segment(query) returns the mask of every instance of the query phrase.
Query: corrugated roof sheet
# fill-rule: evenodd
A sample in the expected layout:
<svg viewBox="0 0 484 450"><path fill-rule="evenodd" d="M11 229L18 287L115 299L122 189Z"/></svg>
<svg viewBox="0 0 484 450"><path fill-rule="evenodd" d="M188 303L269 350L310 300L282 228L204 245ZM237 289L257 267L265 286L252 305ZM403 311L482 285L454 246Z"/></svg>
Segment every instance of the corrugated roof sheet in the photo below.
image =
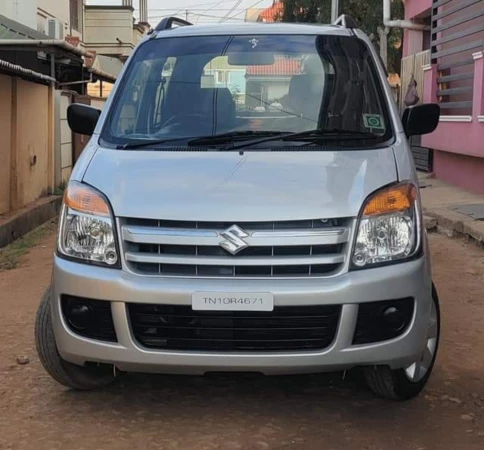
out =
<svg viewBox="0 0 484 450"><path fill-rule="evenodd" d="M0 40L5 39L46 39L46 35L36 30L17 22L2 15L0 15Z"/></svg>
<svg viewBox="0 0 484 450"><path fill-rule="evenodd" d="M280 59L275 61L273 65L256 65L247 67L247 75L256 76L290 76L295 75L300 73L301 61L292 59Z"/></svg>

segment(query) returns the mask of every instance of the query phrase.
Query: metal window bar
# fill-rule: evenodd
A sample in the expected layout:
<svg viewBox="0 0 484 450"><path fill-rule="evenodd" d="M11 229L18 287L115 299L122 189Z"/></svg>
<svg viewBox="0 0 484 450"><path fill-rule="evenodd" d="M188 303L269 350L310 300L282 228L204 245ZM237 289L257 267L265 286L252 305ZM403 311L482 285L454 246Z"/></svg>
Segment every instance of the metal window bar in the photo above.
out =
<svg viewBox="0 0 484 450"><path fill-rule="evenodd" d="M434 24L434 19L432 19L433 26L432 29L432 35L438 33L465 23L480 17L484 15L484 9L482 11L461 17L459 17L453 20L441 25Z"/></svg>
<svg viewBox="0 0 484 450"><path fill-rule="evenodd" d="M447 110L447 114L455 110L462 114L472 109L472 100L468 97L472 95L474 75L472 66L463 73L461 68L474 65L472 52L484 46L484 24L478 19L484 16L484 0L434 0L431 9L432 16L431 43L431 57L432 63L437 65L439 76L437 80L438 86L437 94L440 100L441 109ZM469 22L469 26L464 26Z"/></svg>
<svg viewBox="0 0 484 450"><path fill-rule="evenodd" d="M439 12L433 16L433 20L439 20L443 18L447 17L452 14L459 12L464 9L475 4L479 3L481 0L466 0L462 1L462 0L461 1L447 9L441 12Z"/></svg>

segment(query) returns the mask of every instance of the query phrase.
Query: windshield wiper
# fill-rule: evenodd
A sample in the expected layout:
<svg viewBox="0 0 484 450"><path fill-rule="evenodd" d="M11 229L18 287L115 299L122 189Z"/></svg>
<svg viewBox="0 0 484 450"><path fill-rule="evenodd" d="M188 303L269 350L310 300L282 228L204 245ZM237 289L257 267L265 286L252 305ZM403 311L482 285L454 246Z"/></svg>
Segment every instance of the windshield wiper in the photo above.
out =
<svg viewBox="0 0 484 450"><path fill-rule="evenodd" d="M286 141L297 140L302 140L307 138L312 139L325 138L332 139L336 138L337 139L341 138L344 139L366 139L370 138L371 139L380 138L381 136L370 132L360 131L341 129L332 129L328 130L320 129L315 129L302 132L294 133L286 136L281 139Z"/></svg>
<svg viewBox="0 0 484 450"><path fill-rule="evenodd" d="M234 131L220 134L203 136L197 137L193 139L188 141L187 146L208 145L214 145L223 144L229 142L237 141L245 139L250 139L253 137L262 136L266 136L272 139L275 138L280 138L280 137L291 133L286 133L278 131L262 131L245 130L241 131Z"/></svg>
<svg viewBox="0 0 484 450"><path fill-rule="evenodd" d="M187 139L192 139L189 137L182 137L184 138L162 139L157 139L159 140L154 139L150 140L140 139L129 141L124 144L119 145L115 148L125 150L133 149L142 148L176 142L180 141L184 141Z"/></svg>
<svg viewBox="0 0 484 450"><path fill-rule="evenodd" d="M142 148L178 142L185 141L187 146L198 146L222 144L236 140L243 139L249 139L256 136L270 136L270 137L283 135L290 133L285 133L270 131L256 131L246 130L244 131L234 131L216 135L194 136L166 139L136 139L117 146L117 149L124 149L122 150Z"/></svg>
<svg viewBox="0 0 484 450"><path fill-rule="evenodd" d="M368 132L338 129L327 130L315 129L302 132L262 131L243 130L245 131L234 131L221 134L193 137L184 137L168 139L152 140L137 140L129 141L124 144L117 146L117 149L129 150L128 149L146 148L154 146L183 141L187 141L186 145L190 147L195 146L203 146L208 145L213 146L242 140L243 142L233 144L220 149L222 151L228 151L240 149L261 143L280 140L285 141L299 141L307 140L311 141L323 139L371 139L380 138L381 136ZM262 136L255 139L251 138Z"/></svg>
<svg viewBox="0 0 484 450"><path fill-rule="evenodd" d="M330 140L339 139L343 140L358 139L379 139L381 136L368 132L363 132L350 130L336 129L327 130L317 129L302 132L282 133L277 133L277 135L243 142L239 144L230 145L222 149L222 151L230 151L244 148L261 143L280 140L283 141L309 141Z"/></svg>

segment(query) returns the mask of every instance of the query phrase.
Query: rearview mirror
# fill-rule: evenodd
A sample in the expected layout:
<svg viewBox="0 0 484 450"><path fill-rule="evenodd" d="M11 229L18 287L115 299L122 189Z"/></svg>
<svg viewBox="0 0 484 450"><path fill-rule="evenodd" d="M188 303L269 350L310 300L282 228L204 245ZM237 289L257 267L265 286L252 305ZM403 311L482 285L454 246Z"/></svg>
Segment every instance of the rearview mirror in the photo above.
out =
<svg viewBox="0 0 484 450"><path fill-rule="evenodd" d="M75 133L91 136L94 132L101 113L99 109L83 104L73 103L67 108L67 118L70 129Z"/></svg>
<svg viewBox="0 0 484 450"><path fill-rule="evenodd" d="M268 65L273 65L275 61L273 54L268 52L236 52L228 54L228 64L233 66Z"/></svg>
<svg viewBox="0 0 484 450"><path fill-rule="evenodd" d="M402 119L403 126L407 137L432 133L437 127L439 123L440 113L440 106L437 104L424 104L405 109Z"/></svg>

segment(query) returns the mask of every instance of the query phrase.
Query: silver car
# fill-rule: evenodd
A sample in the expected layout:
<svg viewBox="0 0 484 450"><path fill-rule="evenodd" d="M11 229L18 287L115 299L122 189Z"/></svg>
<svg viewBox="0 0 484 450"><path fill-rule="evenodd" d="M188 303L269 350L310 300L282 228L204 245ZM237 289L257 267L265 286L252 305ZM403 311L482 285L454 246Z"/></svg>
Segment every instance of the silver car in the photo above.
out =
<svg viewBox="0 0 484 450"><path fill-rule="evenodd" d="M102 112L85 105L73 104L67 112L72 131L91 136L66 188L60 220L51 286L41 301L36 324L37 349L43 365L55 380L75 390L103 387L125 371L190 374L226 371L258 372L268 375L341 371L361 366L369 386L380 397L405 400L419 394L430 376L437 352L440 323L438 298L432 282L428 245L423 223L417 179L407 137L433 132L439 121L438 105L419 105L405 111L401 120L386 78L385 70L369 39L346 18L335 26L272 24L197 26L168 17L135 49Z"/></svg>

